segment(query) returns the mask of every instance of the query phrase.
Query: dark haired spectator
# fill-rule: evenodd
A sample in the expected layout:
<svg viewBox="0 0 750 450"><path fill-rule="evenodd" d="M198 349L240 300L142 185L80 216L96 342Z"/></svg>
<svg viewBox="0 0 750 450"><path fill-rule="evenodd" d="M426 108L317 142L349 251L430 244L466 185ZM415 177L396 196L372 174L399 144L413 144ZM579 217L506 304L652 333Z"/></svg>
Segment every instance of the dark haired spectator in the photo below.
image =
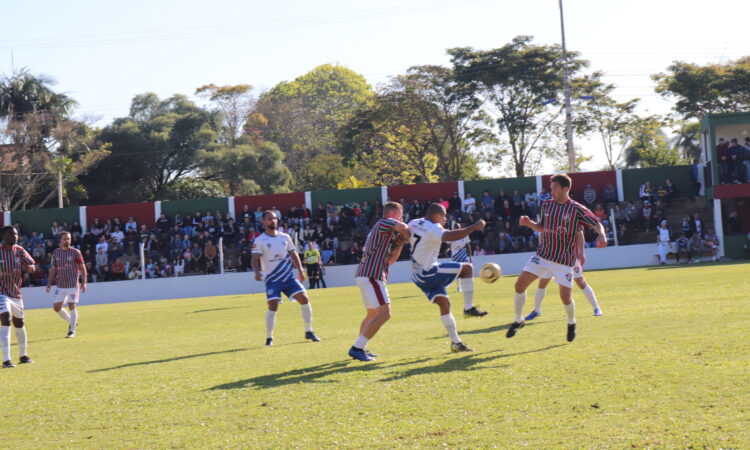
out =
<svg viewBox="0 0 750 450"><path fill-rule="evenodd" d="M720 183L724 184L729 182L729 168L730 160L729 155L728 146L724 139L720 137L717 147L717 153L719 173L719 177Z"/></svg>
<svg viewBox="0 0 750 450"><path fill-rule="evenodd" d="M618 202L618 196L617 192L615 188L611 183L607 183L603 191L603 200L608 210L611 206L608 204L613 204Z"/></svg>
<svg viewBox="0 0 750 450"><path fill-rule="evenodd" d="M680 263L680 258L684 256L686 264L688 261L689 263L690 244L689 240L684 233L680 233L679 237L676 239L675 244L676 249L675 254L677 263Z"/></svg>

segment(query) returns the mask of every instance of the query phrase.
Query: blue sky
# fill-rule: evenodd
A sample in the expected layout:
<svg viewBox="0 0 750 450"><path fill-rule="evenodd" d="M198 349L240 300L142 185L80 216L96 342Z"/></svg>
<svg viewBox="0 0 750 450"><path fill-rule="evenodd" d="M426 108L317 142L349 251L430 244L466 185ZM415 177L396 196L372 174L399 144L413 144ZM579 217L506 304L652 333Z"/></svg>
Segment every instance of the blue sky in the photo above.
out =
<svg viewBox="0 0 750 450"><path fill-rule="evenodd" d="M11 53L14 67L50 75L57 80L57 88L79 101L78 116L96 115L100 126L127 113L132 96L150 91L164 97L177 93L191 95L199 85L249 83L262 90L305 73L321 63L339 63L361 73L375 86L417 64L447 64L446 48L465 46L487 49L502 46L518 34L534 35L536 43L557 43L560 39L558 0L382 0L378 2L327 0L317 2L293 0L262 1L188 0L113 2L81 0L21 2L0 1L3 20L0 29L0 73L11 74ZM643 0L619 1L565 0L567 44L592 62L592 69L606 71L609 81L620 86L616 95L622 99L643 98L643 111L666 113L671 105L655 94L649 75L663 70L674 60L681 59L697 63L720 62L750 54L750 1L705 1ZM580 142L585 154L598 151L594 142ZM602 166L599 156L588 168Z"/></svg>

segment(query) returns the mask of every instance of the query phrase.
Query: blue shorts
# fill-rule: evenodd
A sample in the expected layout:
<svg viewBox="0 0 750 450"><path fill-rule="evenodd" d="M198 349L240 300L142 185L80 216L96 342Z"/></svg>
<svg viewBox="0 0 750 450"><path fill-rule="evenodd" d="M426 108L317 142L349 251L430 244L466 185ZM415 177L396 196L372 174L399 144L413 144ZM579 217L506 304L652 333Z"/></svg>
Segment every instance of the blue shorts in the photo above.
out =
<svg viewBox="0 0 750 450"><path fill-rule="evenodd" d="M414 272L412 278L414 282L425 294L430 302L434 302L434 299L438 296L448 297L446 288L456 279L462 268L462 263L453 262L447 263L440 263L428 271Z"/></svg>
<svg viewBox="0 0 750 450"><path fill-rule="evenodd" d="M266 283L266 291L267 301L274 300L282 300L281 293L285 294L290 300L294 301L293 296L301 292L306 292L304 287L296 278L292 277L289 280L281 282L272 282Z"/></svg>

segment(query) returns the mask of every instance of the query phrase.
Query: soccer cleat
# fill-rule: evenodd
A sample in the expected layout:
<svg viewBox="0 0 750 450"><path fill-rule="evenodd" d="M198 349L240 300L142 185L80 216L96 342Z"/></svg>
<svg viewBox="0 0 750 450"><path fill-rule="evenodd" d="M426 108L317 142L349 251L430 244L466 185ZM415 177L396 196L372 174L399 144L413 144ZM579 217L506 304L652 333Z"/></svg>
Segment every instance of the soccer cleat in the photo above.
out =
<svg viewBox="0 0 750 450"><path fill-rule="evenodd" d="M379 354L373 353L367 349L364 349L365 353L372 358L375 358L379 356Z"/></svg>
<svg viewBox="0 0 750 450"><path fill-rule="evenodd" d="M576 337L576 324L568 324L567 333L567 340L568 342L572 342Z"/></svg>
<svg viewBox="0 0 750 450"><path fill-rule="evenodd" d="M473 305L470 309L466 310L464 310L464 317L482 317L488 314L488 312L477 309L477 307Z"/></svg>
<svg viewBox="0 0 750 450"><path fill-rule="evenodd" d="M360 349L353 346L348 350L348 355L354 359L367 362L368 361L374 361L374 358L369 355L364 349Z"/></svg>
<svg viewBox="0 0 750 450"><path fill-rule="evenodd" d="M3 361L2 368L12 368L17 367L9 360Z"/></svg>
<svg viewBox="0 0 750 450"><path fill-rule="evenodd" d="M596 308L594 311L594 316L603 316L603 314L600 308Z"/></svg>
<svg viewBox="0 0 750 450"><path fill-rule="evenodd" d="M66 338L74 338L76 336L76 332L72 330L68 330L70 331L68 332Z"/></svg>
<svg viewBox="0 0 750 450"><path fill-rule="evenodd" d="M516 334L519 329L524 327L525 323L526 322L513 322L510 326L506 334L506 338L512 338Z"/></svg>
<svg viewBox="0 0 750 450"><path fill-rule="evenodd" d="M305 333L305 338L314 342L319 342L320 340L313 331L309 331Z"/></svg>
<svg viewBox="0 0 750 450"><path fill-rule="evenodd" d="M267 338L265 342L265 346L272 346L273 344L273 338Z"/></svg>
<svg viewBox="0 0 750 450"><path fill-rule="evenodd" d="M530 314L528 314L525 318L526 321L535 319L536 318L542 315L540 314L542 313L535 311L537 310L533 310Z"/></svg>
<svg viewBox="0 0 750 450"><path fill-rule="evenodd" d="M34 361L28 356L21 356L19 362L20 364L33 363Z"/></svg>
<svg viewBox="0 0 750 450"><path fill-rule="evenodd" d="M452 343L451 346L451 350L453 353L462 352L471 352L475 350L467 346L462 342L457 342L459 343Z"/></svg>

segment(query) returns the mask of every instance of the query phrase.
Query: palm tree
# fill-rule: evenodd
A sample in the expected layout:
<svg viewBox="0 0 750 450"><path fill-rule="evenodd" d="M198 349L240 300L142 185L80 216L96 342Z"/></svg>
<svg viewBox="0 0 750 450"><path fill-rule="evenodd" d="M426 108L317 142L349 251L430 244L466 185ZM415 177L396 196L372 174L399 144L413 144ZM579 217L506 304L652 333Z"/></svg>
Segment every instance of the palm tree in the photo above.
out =
<svg viewBox="0 0 750 450"><path fill-rule="evenodd" d="M26 115L34 113L40 113L50 120L50 129L59 120L68 116L77 102L64 94L54 92L50 87L55 84L52 78L44 76L35 76L26 69L22 69L11 76L5 76L0 79L0 118L12 121L23 121Z"/></svg>

